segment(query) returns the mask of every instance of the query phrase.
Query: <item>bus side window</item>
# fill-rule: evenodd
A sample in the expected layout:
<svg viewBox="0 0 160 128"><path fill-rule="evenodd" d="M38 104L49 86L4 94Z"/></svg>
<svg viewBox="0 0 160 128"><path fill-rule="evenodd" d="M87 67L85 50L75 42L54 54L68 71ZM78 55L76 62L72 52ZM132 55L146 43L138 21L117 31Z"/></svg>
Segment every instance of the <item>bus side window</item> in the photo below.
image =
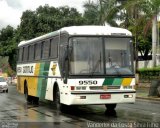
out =
<svg viewBox="0 0 160 128"><path fill-rule="evenodd" d="M29 48L29 58L28 56L29 60L29 61L33 61L34 59L34 53L35 49L34 51L34 45L30 45Z"/></svg>
<svg viewBox="0 0 160 128"><path fill-rule="evenodd" d="M48 59L49 53L50 44L49 40L45 40L47 41L42 42L42 50L43 48L42 53L42 59Z"/></svg>
<svg viewBox="0 0 160 128"><path fill-rule="evenodd" d="M44 48L43 50L44 46L44 41L43 41L39 44L41 44L41 49L40 47L41 51L41 55L40 58L44 57L43 56L43 54Z"/></svg>
<svg viewBox="0 0 160 128"><path fill-rule="evenodd" d="M18 61L21 62L22 61L23 53L23 48L20 48L18 54L19 52Z"/></svg>
<svg viewBox="0 0 160 128"><path fill-rule="evenodd" d="M50 47L50 53L49 54L50 58L57 58L58 54L58 44L59 38L57 37L53 37L55 38L50 39L50 44L51 42Z"/></svg>
<svg viewBox="0 0 160 128"><path fill-rule="evenodd" d="M23 49L22 56L22 63L24 60L24 47L21 49Z"/></svg>
<svg viewBox="0 0 160 128"><path fill-rule="evenodd" d="M35 60L39 60L41 57L41 43L37 43L36 45L35 43Z"/></svg>
<svg viewBox="0 0 160 128"><path fill-rule="evenodd" d="M25 61L25 63L28 59L28 46L27 46L25 47L24 48L23 61Z"/></svg>

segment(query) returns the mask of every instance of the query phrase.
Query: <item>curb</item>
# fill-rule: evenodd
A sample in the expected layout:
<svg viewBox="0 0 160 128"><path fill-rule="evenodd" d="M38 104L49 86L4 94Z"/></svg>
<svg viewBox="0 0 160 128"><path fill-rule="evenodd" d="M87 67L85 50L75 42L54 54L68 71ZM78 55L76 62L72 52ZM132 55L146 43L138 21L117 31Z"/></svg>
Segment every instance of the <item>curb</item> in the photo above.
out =
<svg viewBox="0 0 160 128"><path fill-rule="evenodd" d="M160 101L160 98L155 97L157 98L151 97L141 97L137 96L136 99L140 99L149 100L156 101Z"/></svg>

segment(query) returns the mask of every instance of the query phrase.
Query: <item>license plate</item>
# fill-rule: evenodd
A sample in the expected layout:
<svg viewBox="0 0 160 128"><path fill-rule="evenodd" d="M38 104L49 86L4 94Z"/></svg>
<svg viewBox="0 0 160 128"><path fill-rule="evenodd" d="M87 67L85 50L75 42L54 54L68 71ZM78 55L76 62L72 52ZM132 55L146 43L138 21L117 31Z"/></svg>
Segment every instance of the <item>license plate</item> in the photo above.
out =
<svg viewBox="0 0 160 128"><path fill-rule="evenodd" d="M100 97L100 99L111 99L111 94L101 94Z"/></svg>

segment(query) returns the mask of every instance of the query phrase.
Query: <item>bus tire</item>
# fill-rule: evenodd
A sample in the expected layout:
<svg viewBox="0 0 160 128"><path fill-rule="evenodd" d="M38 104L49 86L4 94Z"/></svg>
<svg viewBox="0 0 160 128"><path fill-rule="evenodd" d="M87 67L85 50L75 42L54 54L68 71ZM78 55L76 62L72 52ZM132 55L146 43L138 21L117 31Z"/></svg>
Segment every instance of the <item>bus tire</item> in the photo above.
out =
<svg viewBox="0 0 160 128"><path fill-rule="evenodd" d="M39 105L39 98L37 97L32 96L33 104L38 105Z"/></svg>
<svg viewBox="0 0 160 128"><path fill-rule="evenodd" d="M60 92L58 86L56 88L55 101L56 109L59 111L63 111L64 109L65 104L64 106L64 104L60 103Z"/></svg>
<svg viewBox="0 0 160 128"><path fill-rule="evenodd" d="M117 105L118 104L105 104L105 106L107 109L108 110L115 110L115 109Z"/></svg>
<svg viewBox="0 0 160 128"><path fill-rule="evenodd" d="M28 89L27 82L24 87L24 93L26 101L30 103L32 102L32 97L28 95Z"/></svg>

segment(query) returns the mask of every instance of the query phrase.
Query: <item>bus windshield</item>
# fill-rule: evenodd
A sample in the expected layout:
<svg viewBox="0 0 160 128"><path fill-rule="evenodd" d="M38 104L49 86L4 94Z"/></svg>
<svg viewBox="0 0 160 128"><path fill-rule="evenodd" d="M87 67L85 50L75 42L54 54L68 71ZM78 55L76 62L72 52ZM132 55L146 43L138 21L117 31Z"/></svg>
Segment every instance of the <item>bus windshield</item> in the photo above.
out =
<svg viewBox="0 0 160 128"><path fill-rule="evenodd" d="M124 38L98 37L72 37L69 42L70 50L69 59L70 57L70 74L73 75L132 75L133 73L132 53L131 51L132 49L132 45L130 41L130 38Z"/></svg>

